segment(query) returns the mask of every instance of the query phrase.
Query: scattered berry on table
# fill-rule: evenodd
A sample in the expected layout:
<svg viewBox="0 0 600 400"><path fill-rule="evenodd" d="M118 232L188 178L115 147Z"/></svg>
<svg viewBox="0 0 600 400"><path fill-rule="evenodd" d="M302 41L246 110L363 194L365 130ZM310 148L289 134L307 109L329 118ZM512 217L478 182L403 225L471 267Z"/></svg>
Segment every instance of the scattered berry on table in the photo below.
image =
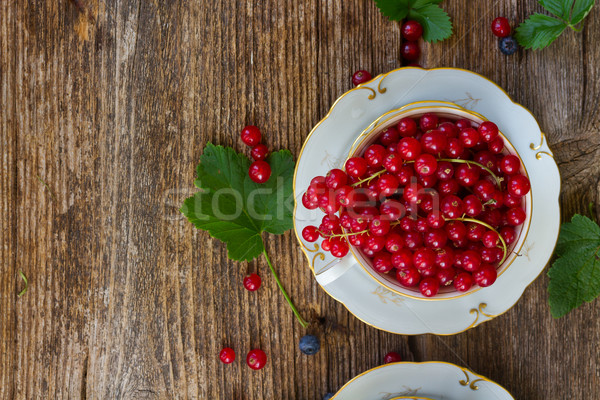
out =
<svg viewBox="0 0 600 400"><path fill-rule="evenodd" d="M401 31L403 38L409 41L416 41L422 37L423 33L423 29L422 25L418 22L413 20L410 20L405 22L402 26Z"/></svg>
<svg viewBox="0 0 600 400"><path fill-rule="evenodd" d="M235 351L231 348L223 348L220 352L219 357L221 361L225 364L229 364L235 361Z"/></svg>
<svg viewBox="0 0 600 400"><path fill-rule="evenodd" d="M499 43L499 47L501 52L506 55L512 55L517 52L518 48L518 44L515 38L511 36L508 36L501 39L500 39Z"/></svg>
<svg viewBox="0 0 600 400"><path fill-rule="evenodd" d="M271 169L270 165L266 162L262 160L257 160L259 161L254 161L251 165L249 169L249 175L252 181L256 183L263 183L267 182L271 175Z"/></svg>
<svg viewBox="0 0 600 400"><path fill-rule="evenodd" d="M244 143L249 146L253 147L259 144L261 140L261 132L256 126L250 125L243 128L241 132L241 138Z"/></svg>
<svg viewBox="0 0 600 400"><path fill-rule="evenodd" d="M267 146L263 144L258 144L252 148L251 155L252 156L254 160L264 160L266 159L269 152Z"/></svg>
<svg viewBox="0 0 600 400"><path fill-rule="evenodd" d="M372 76L368 71L364 70L359 70L354 73L352 77L352 81L354 85L354 86L358 86L360 84L370 81L372 78Z"/></svg>
<svg viewBox="0 0 600 400"><path fill-rule="evenodd" d="M499 38L503 38L509 36L511 32L511 29L510 24L507 18L503 17L499 17L495 19L494 19L491 26L493 34Z"/></svg>
<svg viewBox="0 0 600 400"><path fill-rule="evenodd" d="M260 276L255 273L252 273L252 274L245 276L243 280L243 284L245 288L249 291L255 291L259 289L261 285L261 280Z"/></svg>
<svg viewBox="0 0 600 400"><path fill-rule="evenodd" d="M411 41L405 41L401 46L401 54L402 58L408 61L416 61L420 57L421 51L418 43Z"/></svg>
<svg viewBox="0 0 600 400"><path fill-rule="evenodd" d="M313 335L305 335L300 339L299 346L300 351L304 354L309 355L313 355L317 353L320 349L320 342L318 338Z"/></svg>
<svg viewBox="0 0 600 400"><path fill-rule="evenodd" d="M401 355L396 352L388 352L384 357L384 364L386 364L398 362L402 361Z"/></svg>
<svg viewBox="0 0 600 400"><path fill-rule="evenodd" d="M267 359L265 352L259 349L252 349L248 354L246 360L247 365L252 369L256 370L260 370L266 365Z"/></svg>

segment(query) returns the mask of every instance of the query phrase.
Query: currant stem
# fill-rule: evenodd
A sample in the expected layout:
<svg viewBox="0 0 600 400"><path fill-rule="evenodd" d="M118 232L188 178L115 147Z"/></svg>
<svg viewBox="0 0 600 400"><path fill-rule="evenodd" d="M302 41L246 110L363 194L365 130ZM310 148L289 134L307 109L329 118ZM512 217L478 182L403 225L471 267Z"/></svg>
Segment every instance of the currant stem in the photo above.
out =
<svg viewBox="0 0 600 400"><path fill-rule="evenodd" d="M275 270L265 249L263 249L263 253L265 257L270 268L271 272L275 279L278 286L286 300L290 306L297 319L304 328L308 327L308 322L303 319L299 312L296 308L291 299L284 288Z"/></svg>
<svg viewBox="0 0 600 400"><path fill-rule="evenodd" d="M472 164L476 165L488 172L494 179L500 190L502 189L501 184L502 180L493 172L488 168L481 164L474 161L458 159L440 159L437 161L444 161L454 163L460 163L469 165Z"/></svg>
<svg viewBox="0 0 600 400"><path fill-rule="evenodd" d="M368 177L353 184L352 187L355 187L360 185L366 182L368 182L387 171L384 169L380 171L379 171Z"/></svg>
<svg viewBox="0 0 600 400"><path fill-rule="evenodd" d="M499 264L501 264L504 262L507 257L508 249L507 250L507 245L504 239L500 233L494 228L490 225L482 221L476 219L470 218L456 218L454 219L448 219L445 221L455 221L472 222L483 226L495 232L498 236L501 242L503 249L503 257Z"/></svg>

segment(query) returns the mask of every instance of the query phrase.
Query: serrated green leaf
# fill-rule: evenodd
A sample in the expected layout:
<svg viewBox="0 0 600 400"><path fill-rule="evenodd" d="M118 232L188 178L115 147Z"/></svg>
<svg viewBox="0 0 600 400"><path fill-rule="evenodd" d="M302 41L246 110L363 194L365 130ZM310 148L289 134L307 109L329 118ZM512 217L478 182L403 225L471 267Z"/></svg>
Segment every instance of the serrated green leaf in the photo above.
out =
<svg viewBox="0 0 600 400"><path fill-rule="evenodd" d="M538 49L545 48L558 38L567 26L567 24L555 18L539 13L533 15L520 25L516 30L516 34L515 36L520 45L527 49Z"/></svg>
<svg viewBox="0 0 600 400"><path fill-rule="evenodd" d="M571 22L570 20L571 25L576 25L580 23L590 13L592 9L595 4L595 0L576 0L573 6L571 17Z"/></svg>
<svg viewBox="0 0 600 400"><path fill-rule="evenodd" d="M292 209L293 205L292 190L294 163L291 153L286 150L272 153L268 159L272 171L270 179L264 184L257 184L250 179L247 172L251 163L245 155L236 153L232 148L226 148L208 143L197 168L197 179L194 184L201 190L185 201L181 211L197 228L208 231L211 236L226 243L229 257L234 260L250 260L260 255L264 249L262 238L262 232L281 234L292 228Z"/></svg>
<svg viewBox="0 0 600 400"><path fill-rule="evenodd" d="M553 264L548 273L550 280L549 289L549 302L552 315L556 318L562 317L575 308L586 302L591 302L600 295L600 227L594 222L585 216L575 215L570 222L562 225L557 246L557 253L559 257Z"/></svg>
<svg viewBox="0 0 600 400"><path fill-rule="evenodd" d="M539 2L546 10L560 18L566 21L570 20L569 19L570 11L573 4L572 0L539 0Z"/></svg>
<svg viewBox="0 0 600 400"><path fill-rule="evenodd" d="M415 8L410 10L408 17L417 21L423 26L424 30L423 37L425 41L432 42L440 41L446 39L452 35L452 24L449 16L441 7L435 4L428 4L419 8Z"/></svg>
<svg viewBox="0 0 600 400"><path fill-rule="evenodd" d="M413 8L417 9L421 8L430 4L439 4L444 0L410 0L409 3L410 7Z"/></svg>
<svg viewBox="0 0 600 400"><path fill-rule="evenodd" d="M375 0L376 5L380 10L383 15L387 17L391 20L399 21L405 18L408 14L410 6L409 4L409 0Z"/></svg>

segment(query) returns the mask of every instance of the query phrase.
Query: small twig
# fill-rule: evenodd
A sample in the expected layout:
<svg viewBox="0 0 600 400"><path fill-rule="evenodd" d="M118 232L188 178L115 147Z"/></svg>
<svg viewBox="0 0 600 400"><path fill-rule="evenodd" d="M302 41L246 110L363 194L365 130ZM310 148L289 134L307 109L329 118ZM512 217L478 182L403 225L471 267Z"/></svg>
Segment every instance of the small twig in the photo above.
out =
<svg viewBox="0 0 600 400"><path fill-rule="evenodd" d="M23 290L18 294L18 297L20 297L26 293L28 288L28 281L26 277L22 271L20 270L19 269L19 273L21 277L25 284L25 286Z"/></svg>
<svg viewBox="0 0 600 400"><path fill-rule="evenodd" d="M38 175L36 175L37 178L39 182L43 184L48 191L53 201L56 201L56 199L52 191L45 181Z"/></svg>

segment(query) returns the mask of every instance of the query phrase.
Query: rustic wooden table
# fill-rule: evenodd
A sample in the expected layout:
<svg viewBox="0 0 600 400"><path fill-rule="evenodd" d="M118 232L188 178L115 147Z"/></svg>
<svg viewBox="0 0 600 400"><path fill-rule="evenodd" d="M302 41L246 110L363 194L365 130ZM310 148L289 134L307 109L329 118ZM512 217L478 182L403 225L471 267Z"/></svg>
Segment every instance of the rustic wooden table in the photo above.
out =
<svg viewBox="0 0 600 400"><path fill-rule="evenodd" d="M0 399L120 398L261 399L320 399L359 373L380 364L385 353L396 349L408 360L439 360L461 364L502 384L518 399L596 399L600 397L600 310L597 303L586 305L558 321L551 318L547 303L547 276L542 274L510 312L465 333L448 337L424 336L410 337L388 334L361 323L317 286L292 233L266 240L282 279L301 311L317 322L307 330L322 337L322 351L310 358L298 352L298 339L306 333L291 314L262 260L247 264L228 261L223 244L194 229L176 210L193 189L195 167L207 140L243 150L237 135L246 123L259 124L273 148L289 148L297 155L311 127L323 117L336 98L351 87L350 73L363 68L378 74L399 67L399 26L382 17L371 0L235 1L79 0L83 13L71 1L0 1L0 143L1 151L0 205L2 233L0 239ZM454 20L455 34L443 43L423 46L422 65L469 68L496 81L516 100L532 110L547 134L562 172L562 220L587 209L590 200L600 204L600 67L600 6L593 11L582 33L568 32L546 51L522 51L511 57L502 56L488 27L494 16L505 15L515 22L540 9L535 0L448 0L442 3ZM246 351L256 346L268 351L268 367L255 373L243 364ZM265 286L255 293L245 292L240 283L249 270L259 270ZM236 348L240 362L226 366L218 362L218 352L225 344ZM29 278L28 292L17 298L24 285L19 270Z"/></svg>

